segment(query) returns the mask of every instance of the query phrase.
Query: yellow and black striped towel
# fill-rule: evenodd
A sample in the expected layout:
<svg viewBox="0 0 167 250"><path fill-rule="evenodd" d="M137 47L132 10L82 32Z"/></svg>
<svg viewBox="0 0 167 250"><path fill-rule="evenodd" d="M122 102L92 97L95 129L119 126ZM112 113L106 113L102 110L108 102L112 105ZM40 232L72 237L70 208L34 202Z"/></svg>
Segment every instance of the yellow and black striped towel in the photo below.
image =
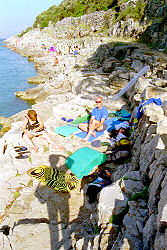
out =
<svg viewBox="0 0 167 250"><path fill-rule="evenodd" d="M76 177L70 174L68 174L65 172L49 167L49 166L42 165L40 166L29 170L28 173L30 176L34 177L43 183L57 191L64 192L69 192L76 187L77 187L79 181L78 180Z"/></svg>

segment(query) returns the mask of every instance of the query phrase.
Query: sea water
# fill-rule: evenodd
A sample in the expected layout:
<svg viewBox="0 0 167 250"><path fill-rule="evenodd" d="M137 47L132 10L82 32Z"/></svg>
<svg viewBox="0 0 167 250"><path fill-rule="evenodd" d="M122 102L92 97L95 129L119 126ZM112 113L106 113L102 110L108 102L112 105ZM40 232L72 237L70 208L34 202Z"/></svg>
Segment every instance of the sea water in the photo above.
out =
<svg viewBox="0 0 167 250"><path fill-rule="evenodd" d="M23 57L11 50L5 47L3 47L4 44L2 43L3 39L0 39L0 116L3 116L8 117L17 113L23 110L30 108L30 105L26 102L20 99L15 96L15 92L20 91L24 91L29 88L31 88L37 86L34 84L28 84L27 79L28 77L32 77L36 75L37 75L37 73L32 62L28 62L27 58Z"/></svg>

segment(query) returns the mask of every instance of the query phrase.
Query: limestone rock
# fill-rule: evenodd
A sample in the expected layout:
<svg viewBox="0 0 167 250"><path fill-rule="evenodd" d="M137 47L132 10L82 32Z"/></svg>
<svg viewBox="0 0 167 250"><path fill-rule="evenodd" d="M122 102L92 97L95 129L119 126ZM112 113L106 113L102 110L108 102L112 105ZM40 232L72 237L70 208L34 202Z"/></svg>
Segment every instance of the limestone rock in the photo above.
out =
<svg viewBox="0 0 167 250"><path fill-rule="evenodd" d="M117 167L115 172L113 173L112 178L113 182L115 182L121 179L128 170L129 169L129 165L127 164L123 164L125 165L120 165Z"/></svg>
<svg viewBox="0 0 167 250"><path fill-rule="evenodd" d="M156 230L156 216L157 215L153 214L149 217L148 221L147 221L143 231L143 247L146 249L154 249L154 242Z"/></svg>
<svg viewBox="0 0 167 250"><path fill-rule="evenodd" d="M113 71L115 67L115 62L110 60L109 58L108 61L107 59L103 65L103 68L102 69L104 73L109 73Z"/></svg>
<svg viewBox="0 0 167 250"><path fill-rule="evenodd" d="M37 76L32 77L27 79L28 83L34 84L38 84L45 83L48 79L48 77L44 76L37 75Z"/></svg>
<svg viewBox="0 0 167 250"><path fill-rule="evenodd" d="M166 234L162 234L158 232L157 233L155 239L154 248L155 250L162 249L166 249L167 241L167 239Z"/></svg>
<svg viewBox="0 0 167 250"><path fill-rule="evenodd" d="M120 187L121 185L121 189L127 196L131 196L131 195L136 193L142 191L144 187L142 183L140 181L136 181L128 179L129 180L123 179L127 177L125 177L121 180Z"/></svg>
<svg viewBox="0 0 167 250"><path fill-rule="evenodd" d="M136 72L138 72L144 67L143 63L139 60L133 60L133 62L131 66Z"/></svg>
<svg viewBox="0 0 167 250"><path fill-rule="evenodd" d="M48 93L42 88L44 87L39 86L41 87L38 87L33 89L29 89L24 92L22 91L16 92L15 95L21 99L26 101L33 102L41 102L45 100L48 95Z"/></svg>
<svg viewBox="0 0 167 250"><path fill-rule="evenodd" d="M45 223L33 224L31 224L31 220L29 223L25 221L25 224L24 222L21 224L16 225L11 235L9 236L12 247L13 246L19 250L29 248L37 249L40 247L42 249L54 249L55 246L53 245L54 243L50 241L52 236L51 235L50 236L51 232L49 228L49 225ZM31 239L33 238L34 240Z"/></svg>
<svg viewBox="0 0 167 250"><path fill-rule="evenodd" d="M162 88L158 87L148 86L143 92L141 95L141 98L147 100L150 98L161 98L162 101L167 99L167 92L166 88Z"/></svg>
<svg viewBox="0 0 167 250"><path fill-rule="evenodd" d="M160 231L164 231L167 225L167 197L166 193L167 181L167 174L166 174L164 179L162 183L162 189L160 195L160 200L158 204L158 210L157 221L157 225Z"/></svg>
<svg viewBox="0 0 167 250"><path fill-rule="evenodd" d="M158 123L156 122L160 121L164 119L163 111L161 107L153 103L153 104L148 105L145 110L145 115L149 117L149 121L151 122Z"/></svg>
<svg viewBox="0 0 167 250"><path fill-rule="evenodd" d="M128 170L128 172L124 174L123 178L129 179L135 181L141 181L141 179L140 172L138 171L133 171L129 172Z"/></svg>
<svg viewBox="0 0 167 250"><path fill-rule="evenodd" d="M114 243L111 249L114 250L120 249L122 250L126 249L130 250L133 245L133 249L138 250L138 249L142 249L142 242L140 238L130 234L128 232L124 231L118 235L118 237Z"/></svg>
<svg viewBox="0 0 167 250"><path fill-rule="evenodd" d="M119 214L125 208L128 198L122 193L118 182L114 183L114 184L107 186L101 190L99 197L98 210L99 218L98 223L99 225L103 224L108 223L110 218L112 214Z"/></svg>
<svg viewBox="0 0 167 250"><path fill-rule="evenodd" d="M157 205L160 198L159 195L159 189L162 181L165 175L164 167L162 165L158 167L153 177L153 179L149 187L149 199L148 204L149 212L150 214L155 213L156 213L157 209Z"/></svg>
<svg viewBox="0 0 167 250"><path fill-rule="evenodd" d="M149 165L152 161L154 157L154 153L156 149L159 139L159 136L158 135L156 136L148 143L144 145L142 145L140 157L140 167L142 180L145 180L145 178L147 175L148 170L149 166Z"/></svg>

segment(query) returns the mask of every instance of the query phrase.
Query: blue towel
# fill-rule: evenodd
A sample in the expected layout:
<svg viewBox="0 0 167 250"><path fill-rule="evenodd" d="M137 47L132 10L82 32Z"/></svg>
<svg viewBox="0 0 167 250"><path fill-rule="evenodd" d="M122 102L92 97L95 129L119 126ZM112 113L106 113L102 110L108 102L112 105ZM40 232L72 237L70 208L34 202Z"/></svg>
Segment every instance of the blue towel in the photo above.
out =
<svg viewBox="0 0 167 250"><path fill-rule="evenodd" d="M160 98L156 99L155 98L151 98L147 100L148 101L142 100L142 101L138 108L137 109L137 119L139 120L141 116L142 116L145 109L145 106L150 105L148 104L154 103L159 106L162 105L162 102Z"/></svg>
<svg viewBox="0 0 167 250"><path fill-rule="evenodd" d="M55 133L59 134L63 136L68 137L69 136L75 132L81 130L79 128L68 125L64 125L66 126L60 126L55 129Z"/></svg>
<svg viewBox="0 0 167 250"><path fill-rule="evenodd" d="M115 125L118 124L122 123L124 121L120 121L116 118L115 117L108 119L103 123L107 125L107 127L106 131L108 131L108 132L112 130L113 129L115 129ZM100 132L96 131L96 135L94 138L92 135L90 136L88 141L91 142L100 136L104 134L104 132ZM75 134L75 135L83 139L84 138L85 138L87 134L88 133L83 131L81 132ZM89 122L84 122L87 123Z"/></svg>
<svg viewBox="0 0 167 250"><path fill-rule="evenodd" d="M94 138L92 135L90 136L88 141L91 142L100 136L104 134L104 132L100 132L96 131L96 135ZM88 133L83 131L81 132L75 134L75 135L83 139L84 138L85 138L87 134Z"/></svg>
<svg viewBox="0 0 167 250"><path fill-rule="evenodd" d="M125 122L121 120L117 120L119 119L114 117L113 118L106 120L105 123L107 126L107 130L108 132L114 129L115 129L115 125L118 124L123 123L121 122Z"/></svg>

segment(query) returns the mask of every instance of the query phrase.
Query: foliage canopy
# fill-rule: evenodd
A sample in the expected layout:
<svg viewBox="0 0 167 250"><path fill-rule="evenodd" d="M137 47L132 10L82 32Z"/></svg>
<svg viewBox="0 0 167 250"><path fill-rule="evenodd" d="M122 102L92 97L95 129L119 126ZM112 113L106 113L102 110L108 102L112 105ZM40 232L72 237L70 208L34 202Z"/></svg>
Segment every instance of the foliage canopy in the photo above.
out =
<svg viewBox="0 0 167 250"><path fill-rule="evenodd" d="M41 28L47 27L50 20L54 24L58 21L62 20L63 18L72 16L73 17L78 17L83 15L86 14L92 13L96 11L107 10L111 8L114 1L115 0L67 0L63 0L58 6L54 5L47 10L43 12L39 15L37 16L32 28L36 28L38 26Z"/></svg>

